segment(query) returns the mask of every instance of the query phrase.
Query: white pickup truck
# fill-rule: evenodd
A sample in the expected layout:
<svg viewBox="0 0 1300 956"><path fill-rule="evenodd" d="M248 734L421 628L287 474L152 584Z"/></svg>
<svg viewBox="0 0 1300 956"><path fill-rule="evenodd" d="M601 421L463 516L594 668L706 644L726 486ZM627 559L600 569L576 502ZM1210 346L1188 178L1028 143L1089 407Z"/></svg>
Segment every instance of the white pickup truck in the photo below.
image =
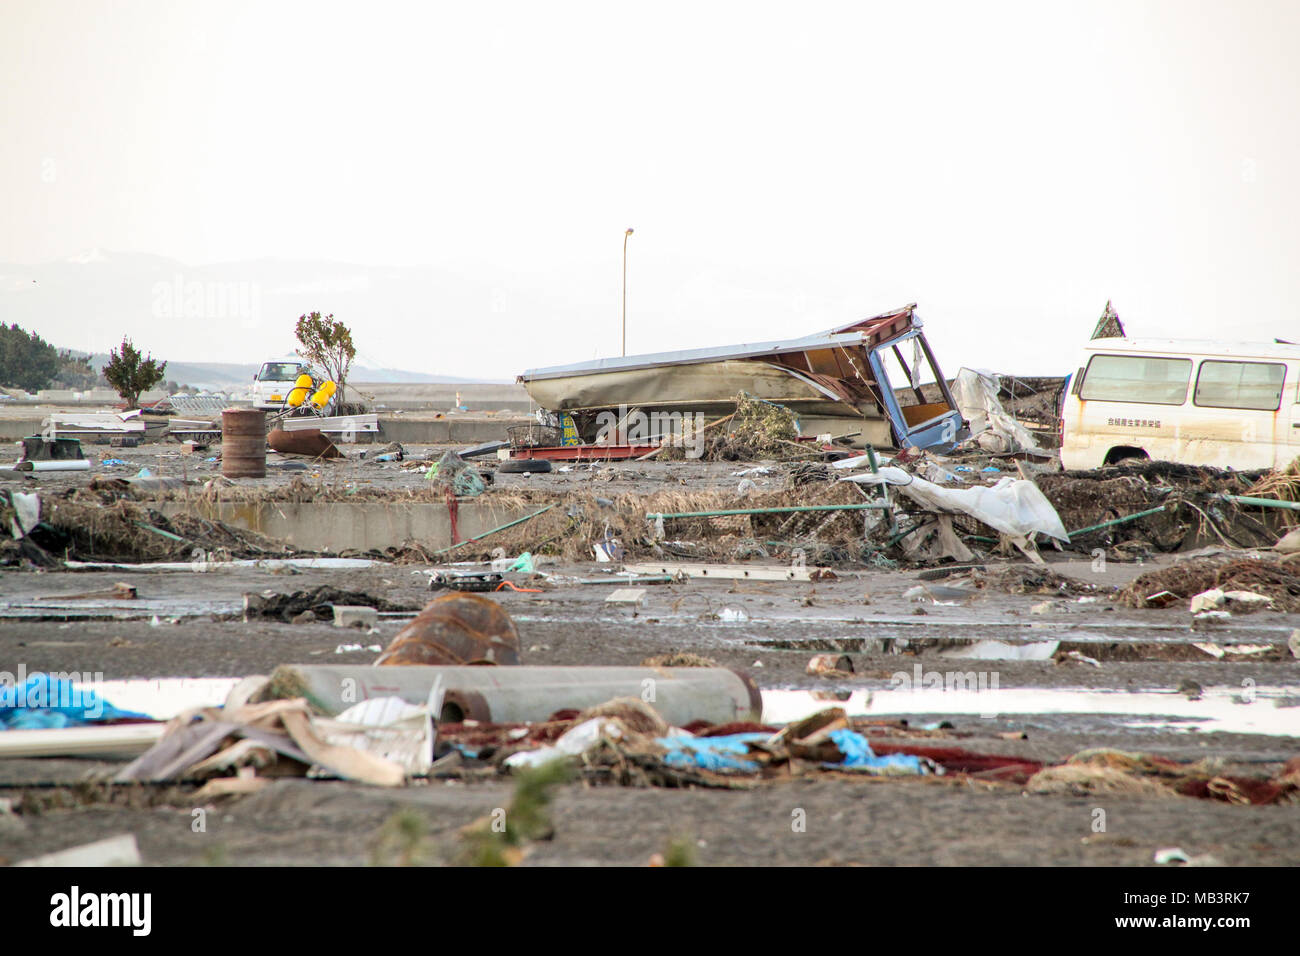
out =
<svg viewBox="0 0 1300 956"><path fill-rule="evenodd" d="M290 359L266 361L255 376L251 389L251 396L254 407L271 410L280 409L299 375L304 373L312 375L319 380L319 373L307 362Z"/></svg>

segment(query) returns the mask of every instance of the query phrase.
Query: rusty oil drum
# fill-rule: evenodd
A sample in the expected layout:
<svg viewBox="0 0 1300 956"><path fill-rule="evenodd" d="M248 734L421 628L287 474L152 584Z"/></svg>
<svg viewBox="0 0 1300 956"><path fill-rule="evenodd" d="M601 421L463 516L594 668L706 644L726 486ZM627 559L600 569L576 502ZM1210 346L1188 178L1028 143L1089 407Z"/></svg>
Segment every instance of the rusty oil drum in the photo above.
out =
<svg viewBox="0 0 1300 956"><path fill-rule="evenodd" d="M398 666L409 665L455 665L478 664L515 665L519 662L520 642L518 632L509 614L494 601L474 593L457 593L442 596L429 603L418 616L401 629L376 661L376 665Z"/></svg>
<svg viewBox="0 0 1300 956"><path fill-rule="evenodd" d="M222 475L229 478L259 478L266 476L266 432L265 411L260 409L240 408L230 408L222 411Z"/></svg>

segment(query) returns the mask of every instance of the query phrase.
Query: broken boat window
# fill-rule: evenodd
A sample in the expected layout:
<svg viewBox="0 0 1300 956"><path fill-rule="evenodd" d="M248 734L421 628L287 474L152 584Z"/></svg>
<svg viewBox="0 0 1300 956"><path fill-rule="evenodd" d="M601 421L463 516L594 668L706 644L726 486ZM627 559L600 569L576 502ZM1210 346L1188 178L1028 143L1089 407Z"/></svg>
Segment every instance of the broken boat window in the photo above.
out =
<svg viewBox="0 0 1300 956"><path fill-rule="evenodd" d="M1088 364L1080 391L1080 398L1086 401L1108 401L1150 404L1179 405L1185 403L1192 364L1191 360L1140 356L1108 355L1095 355Z"/></svg>
<svg viewBox="0 0 1300 956"><path fill-rule="evenodd" d="M1280 404L1286 365L1269 363L1218 361L1209 360L1201 363L1193 403L1198 406L1222 408L1264 410L1278 410Z"/></svg>
<svg viewBox="0 0 1300 956"><path fill-rule="evenodd" d="M905 342L876 350L889 385L893 388L901 406L924 404L934 401L943 401L937 390L935 375L927 358L921 350L919 337L915 337L911 342Z"/></svg>

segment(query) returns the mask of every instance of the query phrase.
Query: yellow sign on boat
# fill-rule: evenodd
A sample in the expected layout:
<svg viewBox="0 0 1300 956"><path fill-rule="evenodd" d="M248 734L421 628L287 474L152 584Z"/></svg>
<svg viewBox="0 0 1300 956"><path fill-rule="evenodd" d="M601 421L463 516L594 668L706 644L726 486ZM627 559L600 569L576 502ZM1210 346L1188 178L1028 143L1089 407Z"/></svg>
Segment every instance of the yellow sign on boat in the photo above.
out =
<svg viewBox="0 0 1300 956"><path fill-rule="evenodd" d="M559 419L562 429L562 446L574 446L582 444L576 425L571 415L567 413L561 413Z"/></svg>

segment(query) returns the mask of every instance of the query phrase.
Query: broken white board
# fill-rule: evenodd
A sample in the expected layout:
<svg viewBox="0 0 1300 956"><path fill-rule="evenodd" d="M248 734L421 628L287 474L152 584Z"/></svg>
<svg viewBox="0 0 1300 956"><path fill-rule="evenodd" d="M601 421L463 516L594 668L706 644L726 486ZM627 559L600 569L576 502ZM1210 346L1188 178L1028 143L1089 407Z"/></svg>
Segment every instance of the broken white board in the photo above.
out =
<svg viewBox="0 0 1300 956"><path fill-rule="evenodd" d="M92 867L115 866L140 866L142 861L135 836L128 833L19 861L13 866L24 867Z"/></svg>
<svg viewBox="0 0 1300 956"><path fill-rule="evenodd" d="M308 416L296 416L283 419L278 422L278 427L289 432L315 429L325 434L342 436L343 441L350 441L349 436L363 434L376 434L378 430L377 413L359 415L322 417Z"/></svg>
<svg viewBox="0 0 1300 956"><path fill-rule="evenodd" d="M663 563L630 563L623 566L624 571L635 574L684 576L690 578L729 580L793 581L807 582L812 581L810 568L793 566L737 565L679 562Z"/></svg>

